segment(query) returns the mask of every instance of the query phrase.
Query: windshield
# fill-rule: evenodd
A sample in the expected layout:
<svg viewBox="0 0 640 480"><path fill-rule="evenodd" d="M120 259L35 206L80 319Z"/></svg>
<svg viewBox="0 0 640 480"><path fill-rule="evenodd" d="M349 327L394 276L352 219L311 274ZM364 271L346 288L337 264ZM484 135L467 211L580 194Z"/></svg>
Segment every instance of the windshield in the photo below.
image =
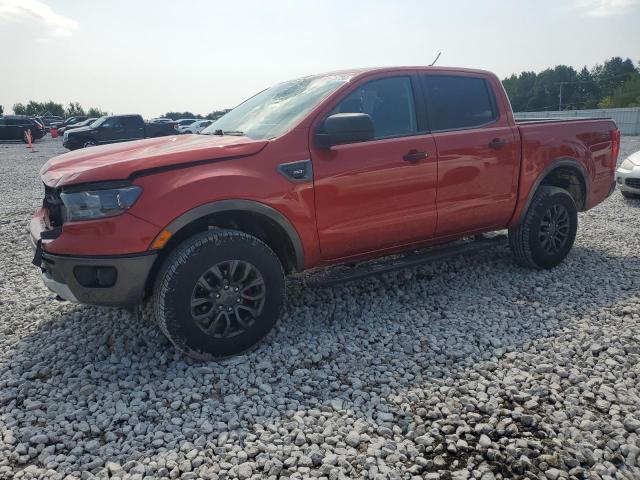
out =
<svg viewBox="0 0 640 480"><path fill-rule="evenodd" d="M109 118L108 116L104 116L99 118L90 124L91 128L95 128L99 126L106 121L107 118Z"/></svg>
<svg viewBox="0 0 640 480"><path fill-rule="evenodd" d="M323 76L306 77L282 83L267 89L250 98L229 112L201 132L205 134L225 134L244 135L254 139L270 139L281 135L292 128L325 98L349 80L351 76L346 74L336 74Z"/></svg>

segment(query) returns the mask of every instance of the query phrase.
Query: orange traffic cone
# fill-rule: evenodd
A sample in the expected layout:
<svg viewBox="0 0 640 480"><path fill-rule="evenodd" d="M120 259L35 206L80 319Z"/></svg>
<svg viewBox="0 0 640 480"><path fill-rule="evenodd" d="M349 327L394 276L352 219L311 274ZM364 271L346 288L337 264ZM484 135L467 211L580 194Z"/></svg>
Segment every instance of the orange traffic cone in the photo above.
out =
<svg viewBox="0 0 640 480"><path fill-rule="evenodd" d="M25 131L25 137L27 141L27 148L29 148L33 149L32 141L32 137L31 130L29 129Z"/></svg>

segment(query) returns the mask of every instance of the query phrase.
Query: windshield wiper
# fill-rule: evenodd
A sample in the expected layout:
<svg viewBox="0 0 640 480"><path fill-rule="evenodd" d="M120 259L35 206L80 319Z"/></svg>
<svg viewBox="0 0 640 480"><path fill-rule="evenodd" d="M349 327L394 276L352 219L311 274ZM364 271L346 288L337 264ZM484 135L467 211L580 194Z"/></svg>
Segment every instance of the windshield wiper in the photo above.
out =
<svg viewBox="0 0 640 480"><path fill-rule="evenodd" d="M225 135L236 136L243 136L246 134L242 131L236 130L224 131L220 129L216 129L218 130L214 130L211 134L210 132L209 135L216 135L221 136Z"/></svg>

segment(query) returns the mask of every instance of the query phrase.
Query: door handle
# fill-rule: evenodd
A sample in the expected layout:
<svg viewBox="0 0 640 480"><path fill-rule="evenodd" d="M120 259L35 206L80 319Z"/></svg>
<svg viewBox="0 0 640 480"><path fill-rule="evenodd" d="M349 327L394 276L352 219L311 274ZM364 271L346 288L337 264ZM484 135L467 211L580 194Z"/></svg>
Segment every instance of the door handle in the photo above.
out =
<svg viewBox="0 0 640 480"><path fill-rule="evenodd" d="M498 150L505 146L507 142L498 138L495 138L488 144L489 148L496 150Z"/></svg>
<svg viewBox="0 0 640 480"><path fill-rule="evenodd" d="M426 152L422 152L415 150L410 150L408 153L403 156L403 160L409 162L418 162L421 160L425 159L429 156Z"/></svg>

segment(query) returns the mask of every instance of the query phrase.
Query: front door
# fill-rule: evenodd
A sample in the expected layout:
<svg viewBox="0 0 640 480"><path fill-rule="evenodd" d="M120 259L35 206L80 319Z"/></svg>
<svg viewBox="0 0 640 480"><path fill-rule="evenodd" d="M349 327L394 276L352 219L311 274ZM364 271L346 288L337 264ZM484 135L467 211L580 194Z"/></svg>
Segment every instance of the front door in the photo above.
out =
<svg viewBox="0 0 640 480"><path fill-rule="evenodd" d="M124 134L124 127L120 118L118 117L111 117L106 120L102 124L99 128L99 142L102 143L115 142L123 140Z"/></svg>
<svg viewBox="0 0 640 480"><path fill-rule="evenodd" d="M471 74L430 74L422 75L426 93L429 122L438 151L438 188L437 201L438 215L437 236L455 235L466 232L505 227L511 217L516 201L520 153L517 131L509 124L504 105L499 106L492 85L486 78Z"/></svg>
<svg viewBox="0 0 640 480"><path fill-rule="evenodd" d="M416 114L415 79L410 74L367 80L355 86L329 113L366 113L371 116L375 130L375 139L367 142L339 145L327 150L315 147L312 141L311 154L313 163L317 224L322 259L333 260L426 240L434 235L437 219L436 204L437 158L434 140L422 123L421 116Z"/></svg>

